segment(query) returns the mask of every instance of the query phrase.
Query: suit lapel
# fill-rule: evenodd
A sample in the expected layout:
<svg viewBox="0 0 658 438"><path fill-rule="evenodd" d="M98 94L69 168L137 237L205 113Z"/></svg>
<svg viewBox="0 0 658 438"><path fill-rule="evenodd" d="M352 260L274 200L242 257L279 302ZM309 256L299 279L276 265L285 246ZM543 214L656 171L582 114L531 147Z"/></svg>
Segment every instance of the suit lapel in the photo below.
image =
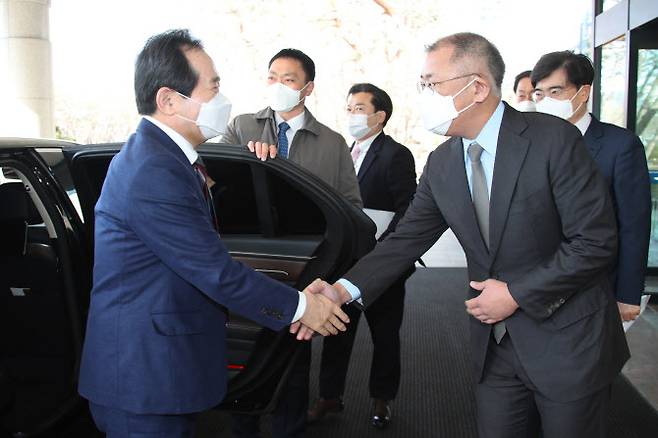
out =
<svg viewBox="0 0 658 438"><path fill-rule="evenodd" d="M530 144L529 140L519 135L527 128L527 124L517 112L506 105L500 130L497 147L493 176L490 204L490 252L492 256L491 261L495 259L508 215L510 205L516 186L518 178Z"/></svg>
<svg viewBox="0 0 658 438"><path fill-rule="evenodd" d="M378 154L380 151L384 141L385 137L384 133L382 131L373 142L368 150L359 170L358 177L359 182L361 182L365 174L371 166L376 159Z"/></svg>
<svg viewBox="0 0 658 438"><path fill-rule="evenodd" d="M449 198L452 202L454 209L454 216L459 222L454 228L455 233L459 233L460 228L464 230L460 235L460 239L471 241L473 248L480 250L486 257L487 249L481 235L477 221L468 183L465 166L463 144L461 138L453 137L448 146L450 150L449 158L445 164L443 175L445 175L444 180L444 185Z"/></svg>
<svg viewBox="0 0 658 438"><path fill-rule="evenodd" d="M599 152L602 146L600 139L603 135L603 129L601 123L593 115L592 117L590 125L586 131L584 137L585 144L590 153L591 157L595 158Z"/></svg>

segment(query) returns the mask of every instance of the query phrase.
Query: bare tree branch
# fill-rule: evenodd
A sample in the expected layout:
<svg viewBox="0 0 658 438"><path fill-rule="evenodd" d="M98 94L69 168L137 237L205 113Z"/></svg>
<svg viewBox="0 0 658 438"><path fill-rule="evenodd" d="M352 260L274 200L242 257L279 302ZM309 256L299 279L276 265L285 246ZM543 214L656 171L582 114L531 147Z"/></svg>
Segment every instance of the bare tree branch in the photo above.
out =
<svg viewBox="0 0 658 438"><path fill-rule="evenodd" d="M386 0L373 0L377 5L381 7L386 15L392 16L394 12L393 8L390 6Z"/></svg>

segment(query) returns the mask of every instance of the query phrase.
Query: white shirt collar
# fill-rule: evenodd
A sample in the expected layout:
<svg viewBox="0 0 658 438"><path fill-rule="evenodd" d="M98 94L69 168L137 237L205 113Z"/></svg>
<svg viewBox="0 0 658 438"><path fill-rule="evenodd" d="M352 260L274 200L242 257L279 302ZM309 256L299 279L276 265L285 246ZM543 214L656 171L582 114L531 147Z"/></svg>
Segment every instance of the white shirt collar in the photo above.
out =
<svg viewBox="0 0 658 438"><path fill-rule="evenodd" d="M305 110L303 112L296 116L288 120L284 120L279 114L275 112L275 119L277 126L277 130L280 123L285 121L289 126L291 131L293 133L302 128L305 120Z"/></svg>
<svg viewBox="0 0 658 438"><path fill-rule="evenodd" d="M501 99L494 112L491 116L475 139L470 139L462 138L465 157L467 156L467 150L471 143L476 142L489 154L495 159L498 139L504 113L504 105Z"/></svg>
<svg viewBox="0 0 658 438"><path fill-rule="evenodd" d="M592 118L589 112L586 112L578 121L574 122L574 124L580 131L583 136L586 132L591 123L592 119Z"/></svg>
<svg viewBox="0 0 658 438"><path fill-rule="evenodd" d="M144 118L155 125L159 128L178 145L192 165L196 162L198 158L198 154L190 142L186 140L183 136L170 127L150 116L146 115L145 114Z"/></svg>

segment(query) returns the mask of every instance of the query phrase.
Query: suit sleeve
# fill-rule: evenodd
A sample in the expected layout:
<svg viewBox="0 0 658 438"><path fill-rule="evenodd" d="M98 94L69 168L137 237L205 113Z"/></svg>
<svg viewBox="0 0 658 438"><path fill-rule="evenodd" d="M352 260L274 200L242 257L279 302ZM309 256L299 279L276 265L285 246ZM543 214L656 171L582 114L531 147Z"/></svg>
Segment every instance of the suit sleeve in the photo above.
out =
<svg viewBox="0 0 658 438"><path fill-rule="evenodd" d="M338 188L340 193L344 196L354 205L359 208L363 208L363 204L361 196L357 177L354 169L354 165L347 145L342 137L340 137L339 157Z"/></svg>
<svg viewBox="0 0 658 438"><path fill-rule="evenodd" d="M232 259L212 225L211 220L199 195L195 193L194 180L181 175L186 169L172 169L170 160L154 158L143 164L128 196L131 208L126 213L126 220L135 233L164 264L212 300L256 322L274 330L279 330L289 324L297 308L299 297L298 292L259 273Z"/></svg>
<svg viewBox="0 0 658 438"><path fill-rule="evenodd" d="M393 201L395 214L390 223L386 231L381 235L379 241L383 240L393 231L400 220L404 215L412 199L417 187L414 158L408 148L400 147L396 151L388 165L386 177L387 187Z"/></svg>
<svg viewBox="0 0 658 438"><path fill-rule="evenodd" d="M228 124L227 128L227 132L223 135L220 142L226 144L238 145L242 145L243 142L238 134L238 130L237 123L238 117L234 117L232 121Z"/></svg>
<svg viewBox="0 0 658 438"><path fill-rule="evenodd" d="M617 301L629 304L639 305L644 286L649 247L651 212L651 203L650 184L644 148L639 138L635 136L617 157L614 164L613 185L614 196L617 204L616 210L619 233L619 246L616 287L615 293Z"/></svg>
<svg viewBox="0 0 658 438"><path fill-rule="evenodd" d="M509 291L522 309L535 319L540 320L548 318L575 293L596 282L611 266L615 259L617 247L616 223L609 193L605 183L584 145L581 135L574 127L565 127L562 142L550 151L549 164L549 177L554 201L561 224L563 239L551 257L519 278L508 283Z"/></svg>
<svg viewBox="0 0 658 438"><path fill-rule="evenodd" d="M433 162L432 156L436 153L432 153L428 160L415 196L404 216L400 221L395 231L388 236L385 240L378 243L372 252L359 261L344 277L360 289L364 308L369 306L423 254L433 245L446 230L448 226L434 199L430 183L434 177L431 172Z"/></svg>

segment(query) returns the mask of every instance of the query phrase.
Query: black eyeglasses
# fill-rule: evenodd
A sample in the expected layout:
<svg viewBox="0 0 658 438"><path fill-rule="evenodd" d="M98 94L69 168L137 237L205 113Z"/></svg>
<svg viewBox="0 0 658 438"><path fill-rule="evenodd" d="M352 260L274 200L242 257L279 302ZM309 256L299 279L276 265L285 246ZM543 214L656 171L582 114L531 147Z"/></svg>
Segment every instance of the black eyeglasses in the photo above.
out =
<svg viewBox="0 0 658 438"><path fill-rule="evenodd" d="M463 78L474 75L479 75L476 73L470 73L451 78L440 81L430 82L420 80L417 84L417 89L419 93L423 92L426 88L433 92L437 92L438 87L440 84L454 80Z"/></svg>

